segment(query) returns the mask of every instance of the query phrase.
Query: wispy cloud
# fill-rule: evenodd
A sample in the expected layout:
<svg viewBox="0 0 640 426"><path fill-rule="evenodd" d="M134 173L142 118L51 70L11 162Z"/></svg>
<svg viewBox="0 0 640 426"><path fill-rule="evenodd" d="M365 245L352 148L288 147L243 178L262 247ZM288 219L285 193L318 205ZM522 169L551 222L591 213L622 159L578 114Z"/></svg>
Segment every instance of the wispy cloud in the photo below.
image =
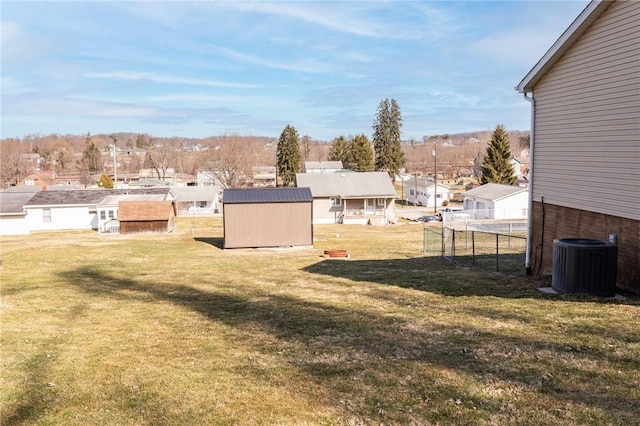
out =
<svg viewBox="0 0 640 426"><path fill-rule="evenodd" d="M510 128L526 128L529 124L528 104L512 89L581 10L589 0L563 1L354 1L98 1L11 1L2 3L2 137L33 133L76 133L126 130L157 134L180 131L186 136L206 136L230 130L277 136L285 124L295 124L300 133L327 140L341 134L369 133L379 100L397 98L403 112L403 136L419 138L433 132L450 133L480 125L485 127L503 123Z"/></svg>
<svg viewBox="0 0 640 426"><path fill-rule="evenodd" d="M206 86L242 89L254 89L259 87L258 85L221 81L199 79L176 77L150 73L127 71L119 71L115 72L93 72L85 74L85 77L89 78L113 80L129 80L168 84Z"/></svg>

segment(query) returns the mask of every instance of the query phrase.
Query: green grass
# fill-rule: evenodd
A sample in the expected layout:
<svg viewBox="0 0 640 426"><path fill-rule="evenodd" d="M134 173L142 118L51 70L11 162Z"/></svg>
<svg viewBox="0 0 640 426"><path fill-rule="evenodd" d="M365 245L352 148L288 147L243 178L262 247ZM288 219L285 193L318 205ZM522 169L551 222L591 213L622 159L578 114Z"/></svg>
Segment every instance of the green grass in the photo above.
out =
<svg viewBox="0 0 640 426"><path fill-rule="evenodd" d="M548 295L535 290L549 284L548 279L490 274L473 269L456 267L437 256L423 256L422 224L403 223L387 227L325 225L314 227L314 248L222 250L222 222L218 219L180 218L173 234L136 236L98 235L92 232L42 233L1 239L1 298L0 424L131 425L334 425L389 424L570 425L635 424L640 416L640 300L632 297L622 301L589 297ZM351 260L326 260L319 256L327 249L348 249Z"/></svg>

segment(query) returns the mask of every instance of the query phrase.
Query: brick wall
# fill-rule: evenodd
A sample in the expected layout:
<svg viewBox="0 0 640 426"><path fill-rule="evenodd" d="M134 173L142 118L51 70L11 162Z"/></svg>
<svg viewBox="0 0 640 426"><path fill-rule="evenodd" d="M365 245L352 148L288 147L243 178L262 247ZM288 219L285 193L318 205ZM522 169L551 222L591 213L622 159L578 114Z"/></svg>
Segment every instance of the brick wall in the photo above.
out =
<svg viewBox="0 0 640 426"><path fill-rule="evenodd" d="M551 275L553 265L553 240L557 238L565 238L576 237L607 240L610 233L617 234L618 251L617 268L617 287L640 295L640 221L548 204L544 204L544 230L542 229L543 207L542 203L533 201L533 221L531 255L531 266L535 274Z"/></svg>

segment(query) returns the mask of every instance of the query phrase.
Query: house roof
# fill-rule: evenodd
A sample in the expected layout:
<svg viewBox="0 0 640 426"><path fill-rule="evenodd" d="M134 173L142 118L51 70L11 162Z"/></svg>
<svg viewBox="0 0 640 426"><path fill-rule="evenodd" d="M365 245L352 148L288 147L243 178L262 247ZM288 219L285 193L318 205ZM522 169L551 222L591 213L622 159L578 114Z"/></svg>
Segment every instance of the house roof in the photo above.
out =
<svg viewBox="0 0 640 426"><path fill-rule="evenodd" d="M40 206L69 205L96 205L106 197L110 195L139 194L168 194L169 188L146 188L144 189L119 189L115 190L103 189L79 190L62 190L42 191L35 194L29 201L25 203L25 207Z"/></svg>
<svg viewBox="0 0 640 426"><path fill-rule="evenodd" d="M23 207L28 200L32 198L35 194L35 192L20 192L12 191L8 192L2 191L0 194L0 215L21 215L25 214Z"/></svg>
<svg viewBox="0 0 640 426"><path fill-rule="evenodd" d="M343 165L342 161L309 161L304 163L305 170L311 170L334 169L339 170L343 168Z"/></svg>
<svg viewBox="0 0 640 426"><path fill-rule="evenodd" d="M529 191L528 189L515 186L504 185L495 183L488 183L470 190L463 193L464 196L480 198L493 201L497 201L514 195L520 193Z"/></svg>
<svg viewBox="0 0 640 426"><path fill-rule="evenodd" d="M417 184L417 187L421 188L422 189L428 190L433 187L434 187L434 182L428 182L424 180L418 180ZM437 185L438 189L443 189L449 191L450 191L450 187L446 185L438 183ZM416 186L411 180L404 185L408 188L411 188Z"/></svg>
<svg viewBox="0 0 640 426"><path fill-rule="evenodd" d="M172 187L171 191L174 195L175 199L179 202L200 201L214 201L217 197L217 188L213 186L187 186L185 187Z"/></svg>
<svg viewBox="0 0 640 426"><path fill-rule="evenodd" d="M225 189L223 195L223 204L269 203L283 203L306 202L312 202L312 196L309 188L303 187L294 188L284 187L279 188L259 188L237 189Z"/></svg>
<svg viewBox="0 0 640 426"><path fill-rule="evenodd" d="M175 216L175 205L173 201L167 200L138 200L134 201L120 201L118 205L118 221L147 221L170 220L172 209Z"/></svg>
<svg viewBox="0 0 640 426"><path fill-rule="evenodd" d="M118 195L110 195L106 196L103 200L98 203L97 206L113 206L118 205L122 201L161 201L166 199L166 195L162 194L120 194Z"/></svg>
<svg viewBox="0 0 640 426"><path fill-rule="evenodd" d="M344 199L357 198L397 198L398 196L387 172L355 172L349 173L312 174L298 173L296 176L298 187L309 187L314 197L322 197L339 196Z"/></svg>
<svg viewBox="0 0 640 426"><path fill-rule="evenodd" d="M530 92L538 82L562 57L607 9L614 2L610 0L592 0L572 23L544 55L515 88L518 92L523 93Z"/></svg>

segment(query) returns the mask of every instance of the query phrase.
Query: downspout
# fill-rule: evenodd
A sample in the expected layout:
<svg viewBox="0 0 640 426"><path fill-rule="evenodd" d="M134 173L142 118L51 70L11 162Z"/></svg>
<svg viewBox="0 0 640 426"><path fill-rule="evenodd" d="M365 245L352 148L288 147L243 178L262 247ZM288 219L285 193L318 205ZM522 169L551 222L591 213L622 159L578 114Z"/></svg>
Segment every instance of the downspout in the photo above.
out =
<svg viewBox="0 0 640 426"><path fill-rule="evenodd" d="M527 234L525 260L525 265L526 275L532 275L531 257L532 249L533 214L533 192L532 188L534 168L534 135L536 112L536 103L533 94L533 90L530 97L524 91L523 95L526 100L531 103L531 124L530 135L529 158L528 189L529 194L528 201Z"/></svg>

